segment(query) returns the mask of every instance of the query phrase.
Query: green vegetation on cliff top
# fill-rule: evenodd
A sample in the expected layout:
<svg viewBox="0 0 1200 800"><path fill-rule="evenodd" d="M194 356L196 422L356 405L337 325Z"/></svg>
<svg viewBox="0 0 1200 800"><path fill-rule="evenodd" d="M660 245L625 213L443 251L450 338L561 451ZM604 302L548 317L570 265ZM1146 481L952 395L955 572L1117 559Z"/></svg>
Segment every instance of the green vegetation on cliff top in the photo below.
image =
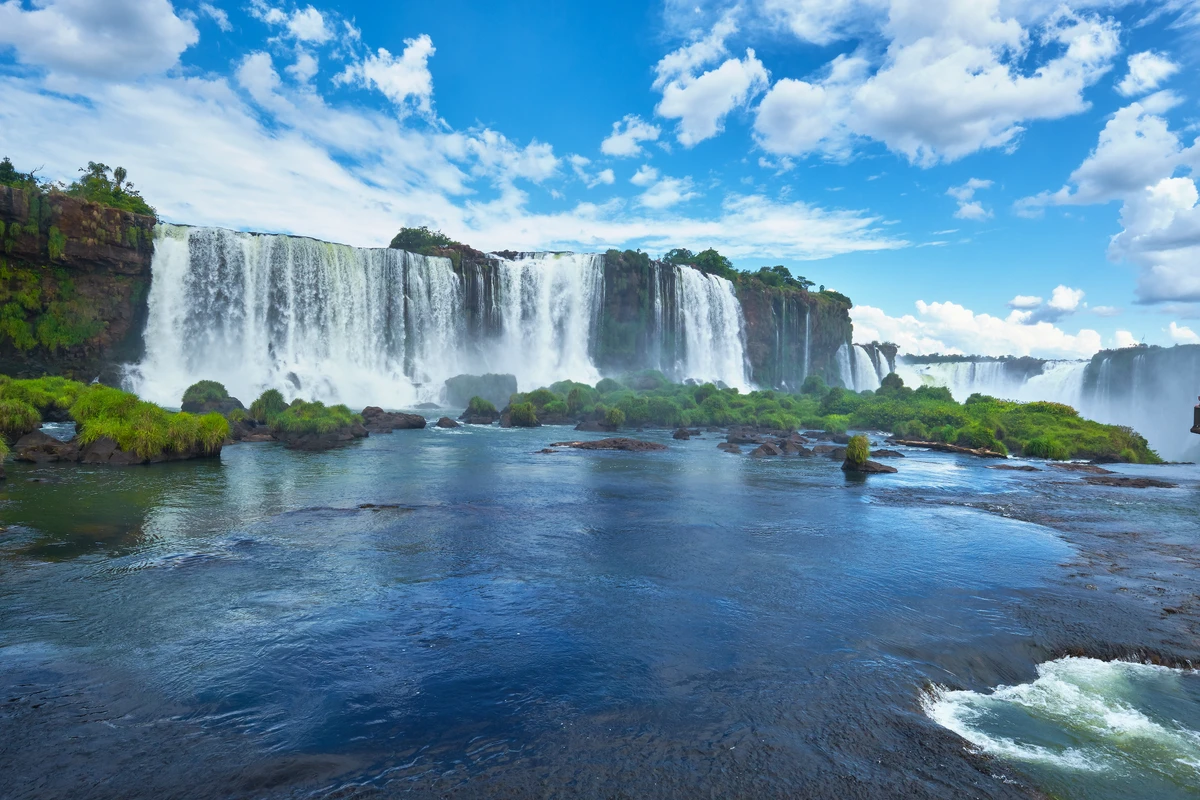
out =
<svg viewBox="0 0 1200 800"><path fill-rule="evenodd" d="M34 172L24 173L17 170L9 158L5 157L0 162L0 185L6 185L44 195L60 193L104 206L149 216L156 216L156 210L147 203L131 182L127 181L127 171L122 167L113 168L103 163L89 162L87 167L79 169L80 177L68 185L38 181Z"/></svg>
<svg viewBox="0 0 1200 800"><path fill-rule="evenodd" d="M535 416L543 416L561 402L574 420L613 423L612 409L625 417L620 424L631 426L653 425L675 427L748 425L770 430L820 429L840 433L851 429L889 431L902 438L940 442L1040 458L1067 459L1117 457L1129 462L1154 463L1161 461L1143 437L1131 429L1082 419L1070 406L1044 402L1020 403L977 395L960 404L942 387L907 388L899 377L891 374L878 392L855 393L841 388L829 388L818 376L809 376L800 395L767 390L744 393L732 388L671 384L661 373L651 370L628 374L619 381L609 377L592 386L565 380L529 393L515 393L510 399L511 410L523 403L532 406Z"/></svg>

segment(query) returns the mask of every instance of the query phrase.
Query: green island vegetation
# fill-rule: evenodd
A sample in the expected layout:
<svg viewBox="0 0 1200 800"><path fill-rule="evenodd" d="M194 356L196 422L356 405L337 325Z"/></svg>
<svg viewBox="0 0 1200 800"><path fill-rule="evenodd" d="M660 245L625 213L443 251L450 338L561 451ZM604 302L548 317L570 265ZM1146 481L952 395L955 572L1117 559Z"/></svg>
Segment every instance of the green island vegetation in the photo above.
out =
<svg viewBox="0 0 1200 800"><path fill-rule="evenodd" d="M515 427L536 427L539 423L537 417L535 404L528 400L523 401L511 402L509 408L511 425ZM542 407L543 413L548 414L544 405ZM539 392L547 390L536 390Z"/></svg>
<svg viewBox="0 0 1200 800"><path fill-rule="evenodd" d="M704 273L722 277L740 286L759 284L770 288L808 293L815 284L802 276L793 276L787 267L780 265L744 271L737 270L729 259L711 248L696 254L685 248L676 248L667 252L661 259L666 263L681 266L690 266ZM849 298L822 285L817 293L850 307L851 303Z"/></svg>
<svg viewBox="0 0 1200 800"><path fill-rule="evenodd" d="M861 465L866 463L870 455L868 438L860 434L851 437L846 447L845 460L857 465Z"/></svg>
<svg viewBox="0 0 1200 800"><path fill-rule="evenodd" d="M768 389L744 393L712 384L694 385L673 384L658 371L648 370L625 375L619 380L607 377L593 386L564 380L532 392L514 394L510 399L510 412L518 406L531 407L534 417L550 417L563 407L574 421L593 421L615 427L648 425L678 427L747 425L770 430L820 429L838 434L857 429L888 431L903 439L939 442L1003 453L1058 460L1116 457L1131 463L1161 463L1144 438L1129 428L1085 420L1070 406L1044 402L1020 403L975 394L964 403L957 403L945 387L908 388L896 374L888 375L879 391L858 393L837 387L828 387L819 376L809 376L798 395Z"/></svg>
<svg viewBox="0 0 1200 800"><path fill-rule="evenodd" d="M228 435L230 425L222 415L215 413L200 415L170 412L123 390L96 384L89 385L59 377L46 377L35 379L14 379L0 375L0 429L5 440L5 453L11 442L36 429L46 417L56 419L69 418L77 423L79 443L88 445L104 437L112 439L121 450L134 453L143 458L154 458L165 453L212 452L218 449Z"/></svg>
<svg viewBox="0 0 1200 800"><path fill-rule="evenodd" d="M0 240L3 250L0 260L0 341L7 341L22 352L40 346L53 351L79 345L99 335L106 327L93 306L80 297L68 271L57 265L66 251L67 237L54 223L59 197L66 196L151 217L157 214L126 179L127 173L121 166L114 169L102 163L90 162L77 180L68 185L39 181L35 171L21 173L6 156L0 163L0 185L22 190L28 205L28 218L25 224L0 222ZM38 237L43 243L47 264L30 263L12 256L21 237ZM98 226L93 234L115 238L130 246L136 246L140 238L150 237L149 229L134 225L113 232Z"/></svg>
<svg viewBox="0 0 1200 800"><path fill-rule="evenodd" d="M275 389L267 389L251 405L248 412L248 417L258 423L270 426L275 420L278 415L289 407L281 392Z"/></svg>
<svg viewBox="0 0 1200 800"><path fill-rule="evenodd" d="M202 380L193 384L186 389L181 400L181 405L212 403L231 399L225 386L217 381L207 380Z"/></svg>
<svg viewBox="0 0 1200 800"><path fill-rule="evenodd" d="M490 401L478 396L475 396L470 399L466 410L466 414L472 416L490 416L494 417L498 415L495 405Z"/></svg>
<svg viewBox="0 0 1200 800"><path fill-rule="evenodd" d="M308 401L298 398L284 405L282 395L276 390L267 390L251 405L250 416L267 424L272 432L277 435L298 436L333 433L363 422L363 418L343 404L328 406L319 401Z"/></svg>

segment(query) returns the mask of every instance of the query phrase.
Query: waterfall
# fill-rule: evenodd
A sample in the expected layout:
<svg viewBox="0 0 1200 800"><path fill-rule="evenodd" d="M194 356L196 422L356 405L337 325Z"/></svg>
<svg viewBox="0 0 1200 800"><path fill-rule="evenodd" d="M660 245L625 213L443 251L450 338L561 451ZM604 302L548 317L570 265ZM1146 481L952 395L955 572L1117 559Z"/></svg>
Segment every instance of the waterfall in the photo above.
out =
<svg viewBox="0 0 1200 800"><path fill-rule="evenodd" d="M540 387L565 378L593 384L601 377L590 356L592 337L598 321L603 281L603 256L554 253L537 253L514 259L500 258L499 263L499 303L502 334L491 354L488 371L513 373L522 387Z"/></svg>
<svg viewBox="0 0 1200 800"><path fill-rule="evenodd" d="M1132 427L1147 438L1151 446L1167 459L1195 459L1200 456L1200 437L1189 434L1196 396L1200 391L1200 345L1181 345L1170 348L1133 348L1099 353L1089 361L1041 361L1033 359L989 360L968 359L932 362L922 359L900 358L896 368L907 386L934 385L947 387L960 402L975 392L1025 402L1044 400L1067 404L1077 409L1084 417L1102 422Z"/></svg>
<svg viewBox="0 0 1200 800"><path fill-rule="evenodd" d="M731 282L718 276L706 274L689 267L679 267L675 275L677 322L679 330L675 340L682 343L682 354L677 371L677 378L721 382L731 387L747 389L749 384L744 341L744 325L740 306Z"/></svg>
<svg viewBox="0 0 1200 800"><path fill-rule="evenodd" d="M803 370L801 380L801 385L806 380L809 374L810 354L810 325L811 309L806 303L805 308L805 330L804 347Z"/></svg>
<svg viewBox="0 0 1200 800"><path fill-rule="evenodd" d="M163 405L177 405L184 389L197 379L217 379L247 403L267 388L279 388L284 394L333 401L409 403L417 400L419 387L440 382L455 373L462 332L457 309L462 305L462 286L448 259L427 257L396 250L355 248L296 237L255 235L215 229L160 225L156 230L144 361L128 373L133 390Z"/></svg>
<svg viewBox="0 0 1200 800"><path fill-rule="evenodd" d="M595 362L605 298L605 257L600 255L553 253L493 255L461 263L389 249L358 248L291 236L253 234L219 229L161 225L156 230L144 359L125 370L129 388L162 405L176 406L187 386L200 379L218 380L246 404L267 388L277 388L287 396L396 408L439 399L444 380L461 373L511 372L525 392L566 378L593 384L602 376ZM687 268L653 266L653 321L642 317L643 342L657 335L657 349L638 353L629 370L658 365L676 381L690 378L749 389L742 312L731 282Z"/></svg>

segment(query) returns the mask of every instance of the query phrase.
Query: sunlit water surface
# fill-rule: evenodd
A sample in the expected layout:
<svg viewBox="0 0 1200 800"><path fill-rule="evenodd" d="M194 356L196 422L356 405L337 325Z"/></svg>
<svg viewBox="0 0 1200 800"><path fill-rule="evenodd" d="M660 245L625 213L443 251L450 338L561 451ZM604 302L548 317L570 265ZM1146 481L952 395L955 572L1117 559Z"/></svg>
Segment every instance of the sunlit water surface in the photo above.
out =
<svg viewBox="0 0 1200 800"><path fill-rule="evenodd" d="M997 472L968 459L913 452L896 474L852 482L826 458L759 460L718 452L716 436L676 443L664 431L641 434L670 444L664 453L533 452L574 431L472 428L396 432L325 454L296 453L272 444L228 447L218 462L122 469L13 466L0 494L0 687L8 701L0 725L0 777L22 797L260 796L291 791L539 795L712 797L757 795L961 797L1028 796L997 767L961 757L963 743L943 726L988 749L982 737L1018 740L1014 727L1039 733L1022 747L1055 747L1056 737L1083 735L1056 716L996 697L944 694L931 718L921 701L930 685L996 686L1031 674L1029 599L1049 593L1074 549L1048 528L963 504L967 500L1037 503L1064 513L1085 500L1098 525L1120 524L1131 500L1117 490L1041 489L1046 477ZM1156 788L1192 775L1184 765L1138 779L1139 762L1125 761L1122 792L1106 794L1096 771L1082 794L1058 778L1047 783L1069 797L1167 797ZM1172 490L1134 516L1186 538L1195 522L1195 487ZM1192 705L1171 720L1181 744L1161 758L1192 759L1197 722L1193 679L1173 678L1176 695ZM1097 678L1086 695L1103 705L1108 684Z"/></svg>

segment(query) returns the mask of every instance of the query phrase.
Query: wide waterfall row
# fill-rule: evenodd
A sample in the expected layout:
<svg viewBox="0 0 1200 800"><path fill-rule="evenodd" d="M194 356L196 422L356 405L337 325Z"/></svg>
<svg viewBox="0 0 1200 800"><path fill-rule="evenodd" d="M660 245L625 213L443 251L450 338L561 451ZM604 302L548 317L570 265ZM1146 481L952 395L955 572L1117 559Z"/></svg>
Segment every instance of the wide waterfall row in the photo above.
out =
<svg viewBox="0 0 1200 800"><path fill-rule="evenodd" d="M594 384L601 376L596 366L596 336L604 301L604 256L535 253L510 259L497 256L455 268L450 259L417 255L397 250L356 248L302 238L164 225L157 229L144 361L128 371L130 387L156 402L174 406L187 386L199 379L220 380L238 397L250 400L266 388L328 401L400 407L438 398L445 378L464 373L505 372L514 374L522 391L567 378ZM720 380L735 386L747 386L740 308L730 282L684 267L670 270L670 297L663 296L657 325L664 370L677 379Z"/></svg>
<svg viewBox="0 0 1200 800"><path fill-rule="evenodd" d="M843 344L836 353L839 376L844 387L855 391L878 390L884 377L896 370L896 366L876 346L857 344Z"/></svg>

